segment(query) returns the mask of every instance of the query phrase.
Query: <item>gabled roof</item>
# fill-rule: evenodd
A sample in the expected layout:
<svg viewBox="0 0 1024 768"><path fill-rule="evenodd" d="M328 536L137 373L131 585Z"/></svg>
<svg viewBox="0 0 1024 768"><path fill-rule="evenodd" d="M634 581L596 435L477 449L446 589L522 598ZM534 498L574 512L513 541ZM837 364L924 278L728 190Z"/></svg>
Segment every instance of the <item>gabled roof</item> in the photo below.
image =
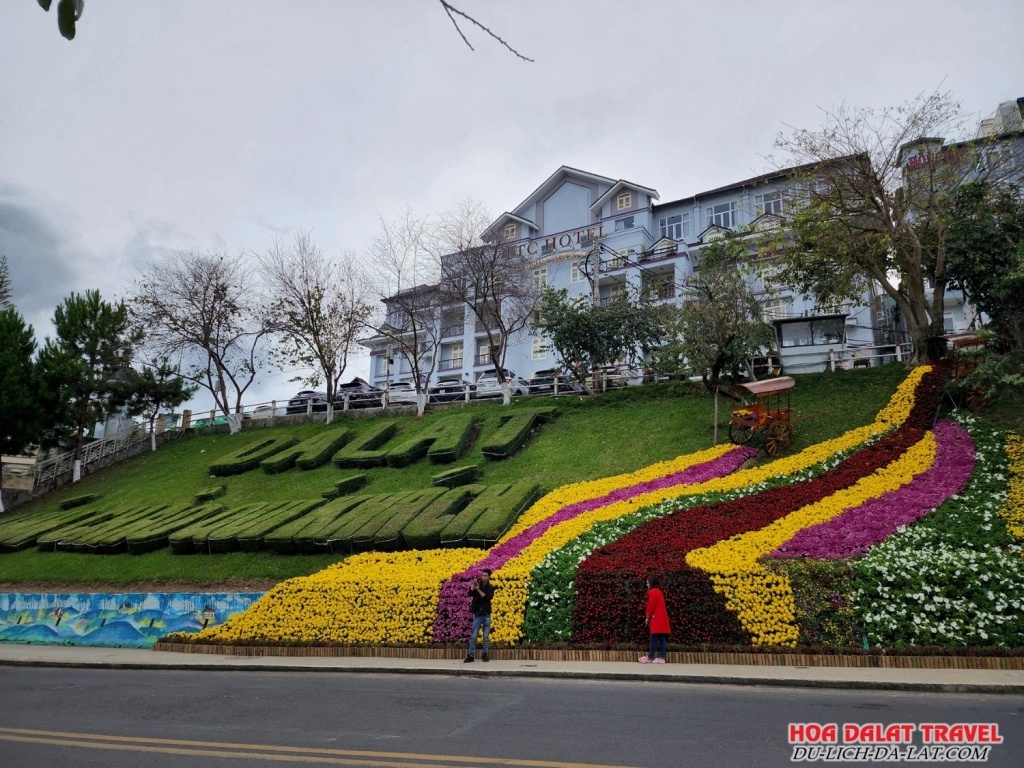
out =
<svg viewBox="0 0 1024 768"><path fill-rule="evenodd" d="M729 229L716 224L711 224L698 234L697 239L702 244L707 242L707 235L713 232L720 232L724 235L732 234L732 230Z"/></svg>
<svg viewBox="0 0 1024 768"><path fill-rule="evenodd" d="M622 190L626 189L638 191L645 193L653 200L658 200L659 196L656 190L639 185L620 179L613 184L609 190L598 198L591 206L591 211L597 213L606 201L610 200Z"/></svg>
<svg viewBox="0 0 1024 768"><path fill-rule="evenodd" d="M513 211L518 214L522 214L523 210L537 201L556 188L560 182L567 178L573 178L592 183L614 185L617 181L611 178L591 173L563 165L550 176L518 205Z"/></svg>
<svg viewBox="0 0 1024 768"><path fill-rule="evenodd" d="M504 212L481 233L482 238L489 241L493 234L503 227L506 223L515 222L523 225L532 230L537 230L538 228L534 222L509 212Z"/></svg>

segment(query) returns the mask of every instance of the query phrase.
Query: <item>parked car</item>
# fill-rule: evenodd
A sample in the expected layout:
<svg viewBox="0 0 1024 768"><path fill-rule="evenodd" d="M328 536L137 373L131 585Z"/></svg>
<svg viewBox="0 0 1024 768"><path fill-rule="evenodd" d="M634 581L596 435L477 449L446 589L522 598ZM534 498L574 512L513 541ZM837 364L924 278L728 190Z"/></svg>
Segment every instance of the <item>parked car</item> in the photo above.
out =
<svg viewBox="0 0 1024 768"><path fill-rule="evenodd" d="M274 407L270 405L260 405L255 408L251 414L246 415L253 419L265 419L287 414L287 408L282 406Z"/></svg>
<svg viewBox="0 0 1024 768"><path fill-rule="evenodd" d="M459 380L450 380L448 381L439 381L435 386L428 388L428 402L434 403L464 400L466 396L466 389L467 383ZM476 397L476 385L468 384L470 400Z"/></svg>
<svg viewBox="0 0 1024 768"><path fill-rule="evenodd" d="M394 405L416 405L416 391L414 385L410 382L397 382L389 385L387 389L388 393L388 403Z"/></svg>
<svg viewBox="0 0 1024 768"><path fill-rule="evenodd" d="M308 404L312 402L312 411L317 412L323 412L327 410L327 397L326 393L312 390L303 390L294 395L288 402L286 408L286 414L290 415L306 413Z"/></svg>
<svg viewBox="0 0 1024 768"><path fill-rule="evenodd" d="M551 368L538 371L528 380L530 394L554 394L556 380L558 385L557 392L581 391L580 385L565 372L558 369Z"/></svg>
<svg viewBox="0 0 1024 768"><path fill-rule="evenodd" d="M635 369L623 364L612 365L596 368L598 387L608 389L629 386L637 386L643 384L645 372L640 369Z"/></svg>
<svg viewBox="0 0 1024 768"><path fill-rule="evenodd" d="M383 390L375 387L357 376L352 381L338 385L335 396L335 408L340 409L344 407L345 397L348 396L348 405L350 409L360 408L381 407L382 403Z"/></svg>
<svg viewBox="0 0 1024 768"><path fill-rule="evenodd" d="M476 396L480 398L501 396L502 390L498 380L496 371L492 369L484 372L478 380L476 386ZM510 371L505 369L504 374L506 380L510 385L513 397L519 395L524 396L530 394L529 383Z"/></svg>

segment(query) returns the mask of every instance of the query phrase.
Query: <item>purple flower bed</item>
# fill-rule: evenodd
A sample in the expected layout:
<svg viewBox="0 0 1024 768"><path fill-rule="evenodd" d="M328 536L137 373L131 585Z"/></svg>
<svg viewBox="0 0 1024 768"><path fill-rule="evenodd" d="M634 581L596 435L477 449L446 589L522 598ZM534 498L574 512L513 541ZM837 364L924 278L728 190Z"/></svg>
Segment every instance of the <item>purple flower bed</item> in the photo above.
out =
<svg viewBox="0 0 1024 768"><path fill-rule="evenodd" d="M681 485L701 483L729 474L758 452L747 445L729 451L713 461L697 464L680 471L652 480L617 489L603 496L567 505L555 513L488 551L487 555L469 568L445 581L441 586L437 613L433 626L433 642L453 642L464 641L468 638L472 624L472 616L469 610L470 600L468 594L470 581L479 576L483 569L497 570L520 553L551 528L585 513L648 493Z"/></svg>
<svg viewBox="0 0 1024 768"><path fill-rule="evenodd" d="M954 422L942 421L935 424L936 455L933 465L904 486L842 513L830 521L804 529L768 556L775 557L806 557L826 559L844 558L860 554L895 533L898 528L913 522L932 511L944 501L964 488L974 470L975 452L970 436L964 428Z"/></svg>

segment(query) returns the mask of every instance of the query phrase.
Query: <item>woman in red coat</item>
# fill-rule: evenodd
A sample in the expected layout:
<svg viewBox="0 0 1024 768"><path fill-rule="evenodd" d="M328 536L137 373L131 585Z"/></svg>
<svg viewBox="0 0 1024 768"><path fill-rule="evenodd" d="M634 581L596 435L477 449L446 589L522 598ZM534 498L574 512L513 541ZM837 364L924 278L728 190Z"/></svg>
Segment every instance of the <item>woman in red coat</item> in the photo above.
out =
<svg viewBox="0 0 1024 768"><path fill-rule="evenodd" d="M667 640L671 631L663 593L660 588L660 583L657 575L650 575L647 580L648 592L645 614L650 634L650 649L648 654L640 656L638 662L665 664Z"/></svg>

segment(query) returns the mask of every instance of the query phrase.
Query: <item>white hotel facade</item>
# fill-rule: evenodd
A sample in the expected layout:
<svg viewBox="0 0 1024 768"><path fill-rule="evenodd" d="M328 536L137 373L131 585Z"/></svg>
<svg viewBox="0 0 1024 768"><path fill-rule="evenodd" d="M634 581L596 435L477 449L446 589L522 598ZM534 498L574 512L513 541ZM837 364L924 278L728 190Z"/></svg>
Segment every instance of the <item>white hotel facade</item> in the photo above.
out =
<svg viewBox="0 0 1024 768"><path fill-rule="evenodd" d="M513 209L500 215L487 230L526 255L535 284L567 289L571 297L594 293L606 302L632 286L665 301L680 302L680 288L699 261L701 247L728 232L778 227L783 206L796 192L794 178L807 168L795 168L753 178L663 204L655 188L562 166ZM830 348L836 358L850 358L853 350L886 342L886 312L874 295L867 295L859 305L835 308L826 316L817 311L813 301L783 290L764 302L767 317L785 329L780 348L799 347L809 355L804 371L823 370ZM476 382L485 371L493 369L485 333L467 306L438 307L439 344L422 352L436 354L430 386L442 381ZM506 368L523 378L558 365L544 338L525 332L507 340ZM375 386L411 380L410 364L381 336L367 341L371 351L371 381ZM596 291L589 279L595 257L601 259Z"/></svg>

